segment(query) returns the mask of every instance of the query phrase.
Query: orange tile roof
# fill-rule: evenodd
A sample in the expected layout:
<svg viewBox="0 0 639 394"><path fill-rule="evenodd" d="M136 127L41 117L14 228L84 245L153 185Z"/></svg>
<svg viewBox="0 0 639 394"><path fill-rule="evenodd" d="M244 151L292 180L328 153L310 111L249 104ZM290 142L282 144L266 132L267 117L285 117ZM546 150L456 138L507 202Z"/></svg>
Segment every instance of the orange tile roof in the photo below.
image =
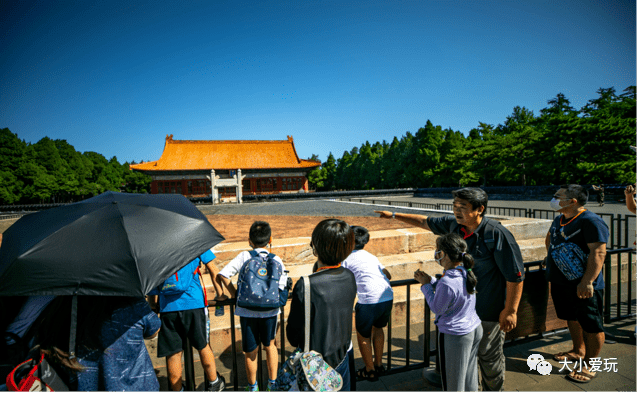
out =
<svg viewBox="0 0 639 394"><path fill-rule="evenodd" d="M257 140L251 141L232 140L220 141L203 141L173 140L173 135L167 135L164 150L159 160L144 163L129 165L132 170L149 171L196 170L257 169L270 169L291 168L308 169L320 166L321 162L299 159L296 152L292 137L288 136L288 140L280 141L261 141Z"/></svg>

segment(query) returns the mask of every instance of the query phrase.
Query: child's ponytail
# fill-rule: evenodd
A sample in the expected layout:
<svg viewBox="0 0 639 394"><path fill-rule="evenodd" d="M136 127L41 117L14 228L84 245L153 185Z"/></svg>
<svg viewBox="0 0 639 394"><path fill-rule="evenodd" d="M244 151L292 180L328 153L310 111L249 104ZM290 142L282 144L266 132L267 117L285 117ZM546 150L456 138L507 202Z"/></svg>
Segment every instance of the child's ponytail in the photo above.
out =
<svg viewBox="0 0 639 394"><path fill-rule="evenodd" d="M467 292L470 294L476 293L475 288L477 284L477 279L472 270L474 266L474 259L470 254L466 252L468 247L462 237L455 233L451 233L438 237L436 241L437 249L445 252L454 263L461 262L464 268L467 272L466 285Z"/></svg>
<svg viewBox="0 0 639 394"><path fill-rule="evenodd" d="M463 252L461 255L461 260L465 269L466 269L467 273L466 288L468 293L471 294L476 293L475 288L477 283L477 279L475 275L472 271L474 264L474 258L468 253Z"/></svg>

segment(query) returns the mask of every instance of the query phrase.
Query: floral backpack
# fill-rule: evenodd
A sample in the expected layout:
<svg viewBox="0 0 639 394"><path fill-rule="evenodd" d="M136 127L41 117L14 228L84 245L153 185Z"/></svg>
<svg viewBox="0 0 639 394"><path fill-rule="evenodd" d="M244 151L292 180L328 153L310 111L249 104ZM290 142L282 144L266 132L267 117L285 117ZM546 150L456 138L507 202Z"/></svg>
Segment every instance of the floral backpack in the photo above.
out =
<svg viewBox="0 0 639 394"><path fill-rule="evenodd" d="M321 354L314 351L309 351L310 343L310 318L311 312L310 293L310 281L308 277L303 277L304 284L305 324L305 333L304 350L296 349L283 365L278 373L275 387L271 388L272 391L339 391L343 384L341 375L325 362Z"/></svg>

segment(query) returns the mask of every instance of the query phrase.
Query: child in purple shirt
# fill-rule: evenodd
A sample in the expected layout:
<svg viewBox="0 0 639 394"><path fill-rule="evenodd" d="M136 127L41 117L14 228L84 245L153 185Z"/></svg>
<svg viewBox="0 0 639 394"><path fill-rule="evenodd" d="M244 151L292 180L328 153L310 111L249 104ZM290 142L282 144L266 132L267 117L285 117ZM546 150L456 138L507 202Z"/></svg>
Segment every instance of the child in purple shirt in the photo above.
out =
<svg viewBox="0 0 639 394"><path fill-rule="evenodd" d="M421 289L430 308L436 315L435 323L439 329L438 346L440 359L442 383L445 391L478 391L477 358L477 353L482 334L481 322L475 311L476 294L475 287L478 281L472 271L474 260L472 256L466 252L467 246L462 237L455 233L451 233L439 237L436 241L435 259L444 269L444 273L438 281L421 270L415 271L415 279L422 284Z"/></svg>

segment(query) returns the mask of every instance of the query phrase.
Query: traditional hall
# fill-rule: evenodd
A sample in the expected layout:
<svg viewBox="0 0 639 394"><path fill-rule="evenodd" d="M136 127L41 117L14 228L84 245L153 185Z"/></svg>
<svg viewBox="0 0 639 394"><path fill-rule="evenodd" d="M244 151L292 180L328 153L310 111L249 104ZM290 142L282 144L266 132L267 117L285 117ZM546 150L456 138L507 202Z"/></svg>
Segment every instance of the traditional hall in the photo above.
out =
<svg viewBox="0 0 639 394"><path fill-rule="evenodd" d="M215 204L225 200L234 200L241 204L243 195L275 194L280 193L308 192L307 173L322 164L318 161L305 160L298 157L292 137L288 136L287 140L268 141L258 140L247 141L243 140L174 140L172 135L167 135L163 152L159 160L130 165L131 169L152 176L151 194L170 193L180 194L192 198L211 197Z"/></svg>

